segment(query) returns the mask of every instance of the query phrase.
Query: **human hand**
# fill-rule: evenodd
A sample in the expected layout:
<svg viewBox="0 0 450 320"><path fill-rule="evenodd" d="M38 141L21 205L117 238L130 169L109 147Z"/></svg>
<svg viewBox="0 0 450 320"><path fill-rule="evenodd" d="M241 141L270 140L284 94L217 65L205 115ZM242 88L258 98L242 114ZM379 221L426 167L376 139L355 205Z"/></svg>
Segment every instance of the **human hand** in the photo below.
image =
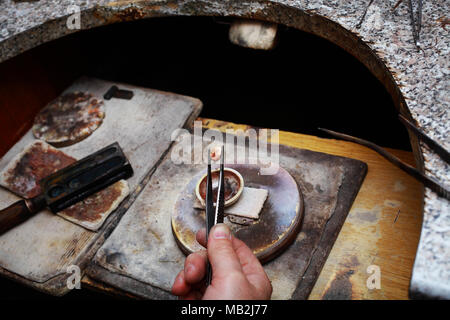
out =
<svg viewBox="0 0 450 320"><path fill-rule="evenodd" d="M182 299L201 299L224 300L261 300L270 299L272 291L272 286L261 264L248 246L240 240L232 236L229 228L224 224L217 224L211 230L208 241L206 246L206 233L204 228L196 234L197 242L208 248L191 254L186 258L184 269L177 275L172 288L172 293ZM212 278L211 285L206 287L205 281L207 257L209 257L212 269Z"/></svg>

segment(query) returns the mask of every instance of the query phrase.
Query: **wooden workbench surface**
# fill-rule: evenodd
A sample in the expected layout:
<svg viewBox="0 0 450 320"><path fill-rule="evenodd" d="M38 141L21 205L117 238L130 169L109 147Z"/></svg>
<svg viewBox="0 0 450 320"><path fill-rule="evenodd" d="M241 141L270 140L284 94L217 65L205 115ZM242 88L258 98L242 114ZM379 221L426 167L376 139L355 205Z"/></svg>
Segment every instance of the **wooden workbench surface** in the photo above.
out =
<svg viewBox="0 0 450 320"><path fill-rule="evenodd" d="M368 172L356 199L311 294L309 299L407 299L409 283L413 264L421 229L422 217L423 190L422 185L370 149L353 143L281 131L279 136L280 144L352 158L367 162ZM251 127L216 120L199 118L203 123L204 128L212 128L224 131L228 129L246 129ZM373 273L367 273L367 268L373 265L379 267L381 278L381 289L369 289L366 282ZM121 294L117 290L109 288L84 276L83 281L84 286L113 294ZM407 163L414 165L413 153L403 151L387 149L392 153Z"/></svg>

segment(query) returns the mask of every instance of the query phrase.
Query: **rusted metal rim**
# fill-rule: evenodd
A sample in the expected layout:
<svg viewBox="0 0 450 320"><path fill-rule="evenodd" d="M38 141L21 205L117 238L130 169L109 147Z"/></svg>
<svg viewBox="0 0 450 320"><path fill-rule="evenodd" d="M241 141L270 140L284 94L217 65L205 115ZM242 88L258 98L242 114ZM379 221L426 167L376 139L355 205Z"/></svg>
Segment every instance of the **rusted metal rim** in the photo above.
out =
<svg viewBox="0 0 450 320"><path fill-rule="evenodd" d="M224 205L227 207L235 203L240 197L241 196L244 189L244 181L242 175L237 171L233 169L226 167L225 166L224 171L227 172L227 171L231 173L236 177L239 182L239 186L238 190L235 195L234 195L229 199L226 200ZM200 186L202 182L206 179L207 174L205 173L199 180L197 184L195 189L195 193L197 198L203 206L205 205L205 201L203 197L201 196L200 191ZM218 170L220 169L216 169L211 172L213 174L220 171Z"/></svg>
<svg viewBox="0 0 450 320"><path fill-rule="evenodd" d="M272 250L269 250L256 253L256 257L258 258L261 263L265 263L275 258L281 254L287 247L294 242L300 230L302 223L304 215L304 205L303 196L299 187L299 192L300 202L297 210L297 214L295 219L292 223L290 232L285 234L273 245Z"/></svg>

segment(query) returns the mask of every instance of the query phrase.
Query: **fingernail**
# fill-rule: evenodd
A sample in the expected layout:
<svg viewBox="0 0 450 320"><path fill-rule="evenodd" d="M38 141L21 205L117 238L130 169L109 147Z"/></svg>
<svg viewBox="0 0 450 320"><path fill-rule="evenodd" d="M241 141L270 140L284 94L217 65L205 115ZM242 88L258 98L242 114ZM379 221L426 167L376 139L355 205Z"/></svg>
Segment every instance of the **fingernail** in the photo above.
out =
<svg viewBox="0 0 450 320"><path fill-rule="evenodd" d="M229 228L224 224L217 224L214 228L214 230L213 235L215 239L231 239L231 233Z"/></svg>

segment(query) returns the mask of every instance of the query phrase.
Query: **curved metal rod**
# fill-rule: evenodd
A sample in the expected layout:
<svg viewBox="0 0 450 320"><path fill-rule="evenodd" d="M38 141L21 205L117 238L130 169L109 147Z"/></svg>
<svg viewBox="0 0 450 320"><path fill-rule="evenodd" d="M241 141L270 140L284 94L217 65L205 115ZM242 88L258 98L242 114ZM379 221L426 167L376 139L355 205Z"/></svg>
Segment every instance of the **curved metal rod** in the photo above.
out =
<svg viewBox="0 0 450 320"><path fill-rule="evenodd" d="M369 141L344 134L321 128L318 129L338 138L356 143L367 147L375 151L379 154L385 158L390 162L417 180L430 189L435 192L440 196L450 200L450 191L448 190L441 184L431 177L427 176L415 168L401 161L401 160L385 150L381 147Z"/></svg>
<svg viewBox="0 0 450 320"><path fill-rule="evenodd" d="M435 141L433 140L421 130L403 116L399 114L399 118L404 125L413 131L413 133L426 143L429 147L443 159L448 163L450 163L450 153Z"/></svg>

